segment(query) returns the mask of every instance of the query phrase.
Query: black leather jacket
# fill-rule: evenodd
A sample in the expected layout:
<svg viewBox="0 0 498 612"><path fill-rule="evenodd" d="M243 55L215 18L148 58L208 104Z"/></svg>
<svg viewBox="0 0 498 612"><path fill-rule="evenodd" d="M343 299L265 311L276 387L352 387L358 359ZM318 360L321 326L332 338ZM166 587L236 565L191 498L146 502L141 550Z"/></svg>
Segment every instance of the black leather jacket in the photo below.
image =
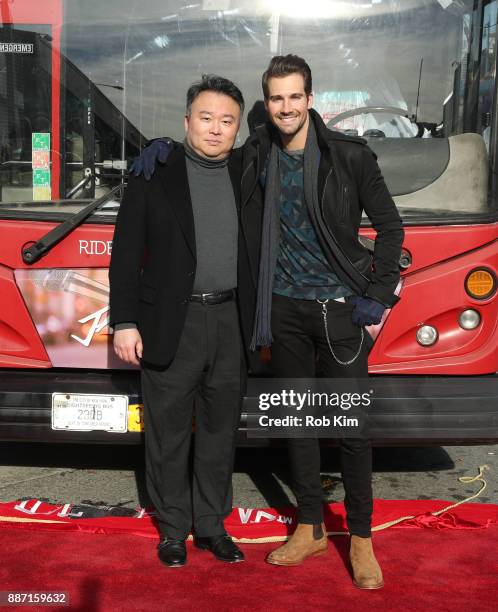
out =
<svg viewBox="0 0 498 612"><path fill-rule="evenodd" d="M339 277L360 295L371 297L388 307L392 306L400 299L393 293L399 280L399 260L404 233L400 216L384 182L374 154L363 139L349 136L327 129L318 113L311 108L310 117L314 123L321 153L318 177L318 191L319 209L314 211L315 229L320 244L329 262ZM272 139L276 136L275 128L269 123L259 127L243 146L243 161L241 221L253 276L257 280L263 204L263 191L259 183L259 177L268 157ZM373 255L358 240L358 232L363 209L367 215L377 233Z"/></svg>

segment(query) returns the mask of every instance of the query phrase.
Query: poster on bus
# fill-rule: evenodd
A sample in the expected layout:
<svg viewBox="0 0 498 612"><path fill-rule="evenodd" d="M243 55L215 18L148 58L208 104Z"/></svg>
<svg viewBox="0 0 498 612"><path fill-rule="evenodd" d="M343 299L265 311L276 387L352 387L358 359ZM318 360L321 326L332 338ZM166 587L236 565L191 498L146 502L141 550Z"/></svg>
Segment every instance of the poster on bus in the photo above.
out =
<svg viewBox="0 0 498 612"><path fill-rule="evenodd" d="M15 278L37 330L54 367L106 368L124 368L131 367L117 357L113 351L112 334L108 325L109 317L109 282L107 269L91 269L56 269L16 270Z"/></svg>

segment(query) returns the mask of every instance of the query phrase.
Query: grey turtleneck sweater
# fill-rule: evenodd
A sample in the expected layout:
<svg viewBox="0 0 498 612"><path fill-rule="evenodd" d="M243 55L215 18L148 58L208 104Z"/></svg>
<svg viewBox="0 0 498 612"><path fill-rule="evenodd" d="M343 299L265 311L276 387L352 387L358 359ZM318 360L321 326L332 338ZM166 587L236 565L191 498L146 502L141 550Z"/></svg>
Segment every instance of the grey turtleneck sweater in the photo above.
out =
<svg viewBox="0 0 498 612"><path fill-rule="evenodd" d="M214 161L198 155L185 140L186 166L193 211L196 247L196 271L193 293L204 293L228 290L237 287L237 259L238 225L235 198L228 170L228 158ZM136 327L135 322L122 322L114 326L115 331Z"/></svg>
<svg viewBox="0 0 498 612"><path fill-rule="evenodd" d="M237 287L237 258L238 224L235 199L228 171L228 157L222 160L213 161L200 156L185 141L186 165L194 219L197 264L193 291L199 293L228 290Z"/></svg>

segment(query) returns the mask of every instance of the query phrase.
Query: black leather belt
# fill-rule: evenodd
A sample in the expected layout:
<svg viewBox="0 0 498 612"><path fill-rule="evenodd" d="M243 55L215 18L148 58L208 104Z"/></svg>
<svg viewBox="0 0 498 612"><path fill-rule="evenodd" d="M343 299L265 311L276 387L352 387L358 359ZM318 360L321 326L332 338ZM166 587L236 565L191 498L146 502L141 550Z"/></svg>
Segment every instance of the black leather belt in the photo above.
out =
<svg viewBox="0 0 498 612"><path fill-rule="evenodd" d="M230 290L217 292L203 293L195 293L190 296L189 301L194 302L211 305L218 304L232 300L235 298L235 288Z"/></svg>

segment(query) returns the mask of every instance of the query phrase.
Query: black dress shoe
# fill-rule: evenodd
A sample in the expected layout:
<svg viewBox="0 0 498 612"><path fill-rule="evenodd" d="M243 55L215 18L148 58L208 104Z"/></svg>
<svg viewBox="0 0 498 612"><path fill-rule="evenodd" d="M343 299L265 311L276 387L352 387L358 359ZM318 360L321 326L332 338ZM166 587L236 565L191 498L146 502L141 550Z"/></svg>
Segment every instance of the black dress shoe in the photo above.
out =
<svg viewBox="0 0 498 612"><path fill-rule="evenodd" d="M180 567L186 565L186 546L184 540L172 539L165 538L158 546L158 557L162 563L170 567Z"/></svg>
<svg viewBox="0 0 498 612"><path fill-rule="evenodd" d="M219 536L205 537L197 537L193 540L196 547L202 550L208 550L212 552L215 557L219 560L232 563L244 561L244 555L240 549L234 544L231 538L228 534L217 535Z"/></svg>

